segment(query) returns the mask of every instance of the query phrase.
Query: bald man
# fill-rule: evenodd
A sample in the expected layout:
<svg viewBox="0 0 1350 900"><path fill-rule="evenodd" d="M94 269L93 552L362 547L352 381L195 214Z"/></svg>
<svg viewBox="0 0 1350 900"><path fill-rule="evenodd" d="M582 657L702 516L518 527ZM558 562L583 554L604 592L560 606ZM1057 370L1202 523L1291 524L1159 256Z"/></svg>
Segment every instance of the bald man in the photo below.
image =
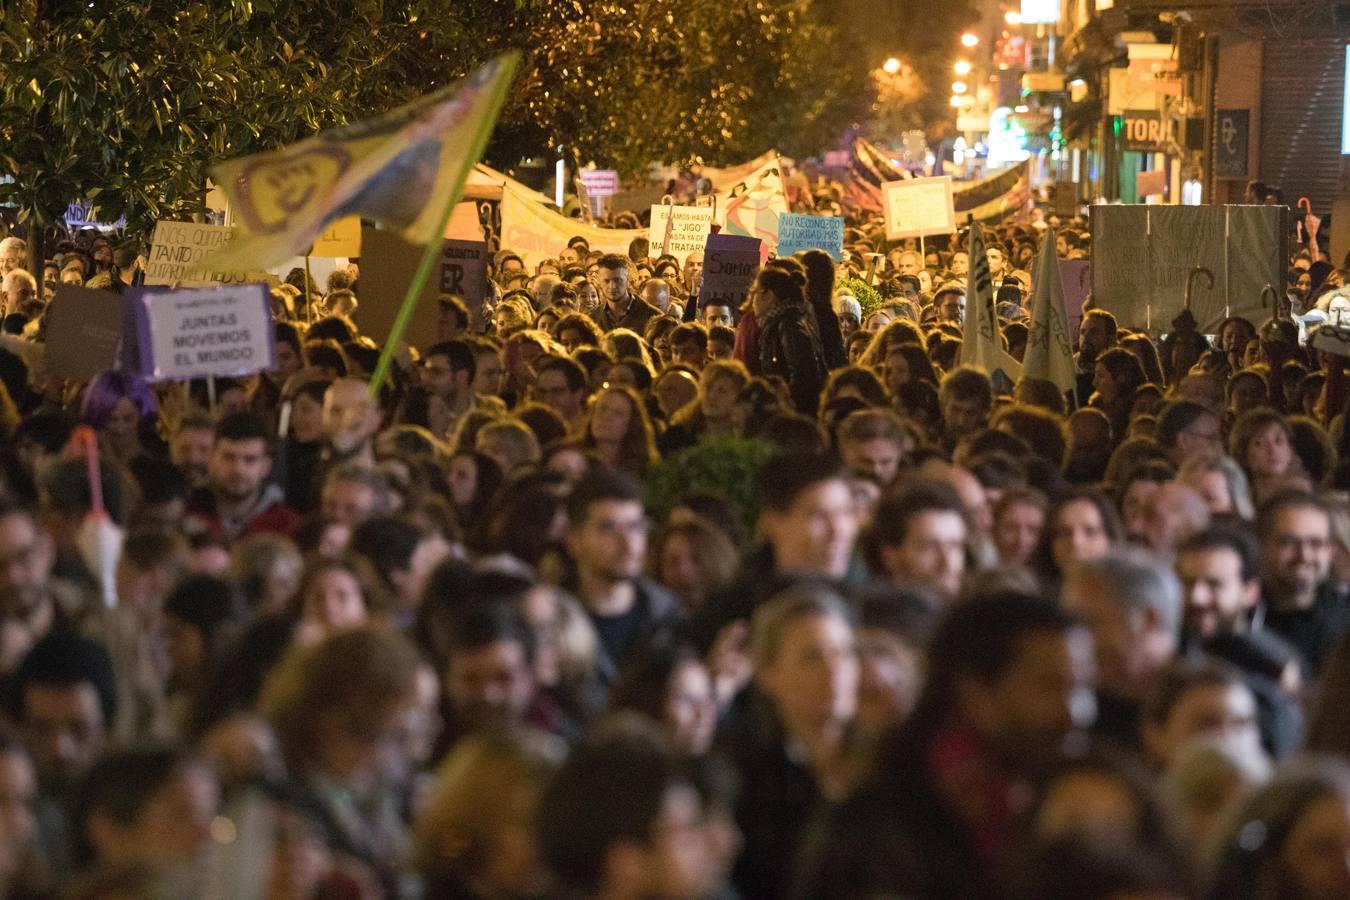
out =
<svg viewBox="0 0 1350 900"><path fill-rule="evenodd" d="M353 462L373 466L375 462L373 441L382 424L382 417L377 403L370 393L369 385L360 379L345 378L335 381L326 391L322 415L326 443L325 458L328 463Z"/></svg>

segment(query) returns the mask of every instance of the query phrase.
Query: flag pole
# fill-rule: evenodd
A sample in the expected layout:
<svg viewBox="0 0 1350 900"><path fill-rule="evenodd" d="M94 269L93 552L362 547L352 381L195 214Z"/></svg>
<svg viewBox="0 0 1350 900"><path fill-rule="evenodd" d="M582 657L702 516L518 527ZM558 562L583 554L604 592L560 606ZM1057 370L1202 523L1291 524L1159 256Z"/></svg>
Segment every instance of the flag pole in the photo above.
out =
<svg viewBox="0 0 1350 900"><path fill-rule="evenodd" d="M443 248L444 236L455 207L462 198L467 175L483 154L512 78L508 76L498 80L494 87L494 94L489 101L489 106L493 111L489 119L489 126L482 129L472 142L471 151L464 160L432 237L425 247L418 266L385 342L370 382L370 396L378 402L380 389L388 375L399 344L403 338L420 295ZM518 56L512 54L507 64L512 75L518 63Z"/></svg>

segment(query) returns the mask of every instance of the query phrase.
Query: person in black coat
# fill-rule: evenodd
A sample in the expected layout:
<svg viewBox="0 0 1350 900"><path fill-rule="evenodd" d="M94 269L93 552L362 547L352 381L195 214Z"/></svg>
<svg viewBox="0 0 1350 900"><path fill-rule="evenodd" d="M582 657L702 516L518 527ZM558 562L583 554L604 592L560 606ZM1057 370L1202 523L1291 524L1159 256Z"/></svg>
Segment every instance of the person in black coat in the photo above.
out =
<svg viewBox="0 0 1350 900"><path fill-rule="evenodd" d="M805 415L814 416L828 371L815 317L804 296L805 276L796 261L782 260L767 265L757 276L749 294L760 330L759 339L760 375L781 377L787 384L794 406Z"/></svg>

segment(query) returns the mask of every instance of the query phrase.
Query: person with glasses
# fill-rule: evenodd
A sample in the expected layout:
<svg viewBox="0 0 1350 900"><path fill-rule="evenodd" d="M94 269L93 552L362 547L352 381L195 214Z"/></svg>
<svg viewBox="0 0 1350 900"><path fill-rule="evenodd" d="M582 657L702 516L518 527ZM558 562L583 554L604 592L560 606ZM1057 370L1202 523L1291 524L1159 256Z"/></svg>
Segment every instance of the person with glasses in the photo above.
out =
<svg viewBox="0 0 1350 900"><path fill-rule="evenodd" d="M613 683L624 665L667 637L681 616L675 596L642 575L647 557L649 525L643 504L641 484L629 475L611 472L597 472L581 480L569 497L566 546L575 568L575 581L565 586L574 591L598 632L597 671L605 687Z"/></svg>
<svg viewBox="0 0 1350 900"><path fill-rule="evenodd" d="M1179 466L1188 459L1201 454L1211 455L1222 451L1223 447L1220 419L1216 413L1204 405L1188 400L1176 400L1166 406L1159 412L1154 433L1155 441L1174 466Z"/></svg>

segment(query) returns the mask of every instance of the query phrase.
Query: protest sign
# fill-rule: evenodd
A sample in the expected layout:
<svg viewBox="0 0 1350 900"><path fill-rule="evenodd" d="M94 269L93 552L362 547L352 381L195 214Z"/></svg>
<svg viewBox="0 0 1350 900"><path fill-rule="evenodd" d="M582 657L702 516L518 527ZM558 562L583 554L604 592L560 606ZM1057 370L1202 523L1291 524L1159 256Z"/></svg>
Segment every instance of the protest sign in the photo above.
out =
<svg viewBox="0 0 1350 900"><path fill-rule="evenodd" d="M613 196L618 193L619 185L619 178L616 170L581 170L579 177L581 182L592 197L600 198Z"/></svg>
<svg viewBox="0 0 1350 900"><path fill-rule="evenodd" d="M1262 302L1262 288L1268 283L1280 291L1284 282L1283 208L1272 206L1204 206L1096 205L1091 210L1093 261L1091 276L1095 306L1110 310L1124 327L1158 332L1170 330L1170 322L1183 309L1187 281L1197 266L1209 269L1215 277L1214 290L1197 289L1190 309L1202 333L1214 335L1225 318L1238 315L1259 323L1271 315Z"/></svg>
<svg viewBox="0 0 1350 900"><path fill-rule="evenodd" d="M361 268L361 303L358 316L363 333L378 334L387 333L398 310L399 301L406 294L419 261L421 250L389 232L365 227L362 236L364 251ZM475 322L479 321L486 287L487 245L481 241L446 240L437 266L419 296L406 332L406 339L410 345L425 348L438 341L439 307L436 299L439 294L457 294L464 299Z"/></svg>
<svg viewBox="0 0 1350 900"><path fill-rule="evenodd" d="M842 217L835 217L794 214L782 214L779 218L779 231L777 255L782 258L803 250L820 249L828 253L836 262L842 259L844 223Z"/></svg>
<svg viewBox="0 0 1350 900"><path fill-rule="evenodd" d="M268 289L263 285L243 285L226 288L165 291L134 290L130 295L136 323L142 373L152 381L187 379L208 376L243 376L275 368L275 344Z"/></svg>
<svg viewBox="0 0 1350 900"><path fill-rule="evenodd" d="M950 175L885 182L882 187L886 237L890 240L939 234L952 234L956 229L952 181Z"/></svg>
<svg viewBox="0 0 1350 900"><path fill-rule="evenodd" d="M710 207L676 206L657 204L651 207L649 238L652 256L670 254L682 261L691 253L702 251L713 224L713 211ZM667 241L667 229L670 237Z"/></svg>
<svg viewBox="0 0 1350 900"><path fill-rule="evenodd" d="M486 266L487 244L481 241L445 240L443 247L440 265L440 277L437 285L439 294L453 294L464 298L473 310L480 308L486 287Z"/></svg>
<svg viewBox="0 0 1350 900"><path fill-rule="evenodd" d="M348 216L330 223L315 241L310 252L310 256L332 258L346 258L359 257L361 253L360 239L361 235L361 226L359 216Z"/></svg>
<svg viewBox="0 0 1350 900"><path fill-rule="evenodd" d="M202 264L207 255L231 242L235 232L231 227L190 223L160 221L156 225L153 235L151 249L146 265L146 285L175 285L183 287L207 287L217 285L235 285L268 280L265 273L246 271L219 271L205 268Z"/></svg>
<svg viewBox="0 0 1350 900"><path fill-rule="evenodd" d="M63 284L58 287L46 313L46 364L48 374L60 378L86 379L117 366L124 333L125 303L121 295L108 291L94 290Z"/></svg>
<svg viewBox="0 0 1350 900"><path fill-rule="evenodd" d="M1086 260L1060 260L1058 264L1060 269L1061 280L1064 290L1065 309L1069 324L1069 333L1073 346L1077 346L1079 328L1083 314L1083 303L1089 294L1091 286L1091 279L1090 263Z"/></svg>
<svg viewBox="0 0 1350 900"><path fill-rule="evenodd" d="M736 235L712 234L707 239L704 250L705 258L699 301L700 308L709 305L724 305L736 309L744 302L760 265L761 243L759 239Z"/></svg>

